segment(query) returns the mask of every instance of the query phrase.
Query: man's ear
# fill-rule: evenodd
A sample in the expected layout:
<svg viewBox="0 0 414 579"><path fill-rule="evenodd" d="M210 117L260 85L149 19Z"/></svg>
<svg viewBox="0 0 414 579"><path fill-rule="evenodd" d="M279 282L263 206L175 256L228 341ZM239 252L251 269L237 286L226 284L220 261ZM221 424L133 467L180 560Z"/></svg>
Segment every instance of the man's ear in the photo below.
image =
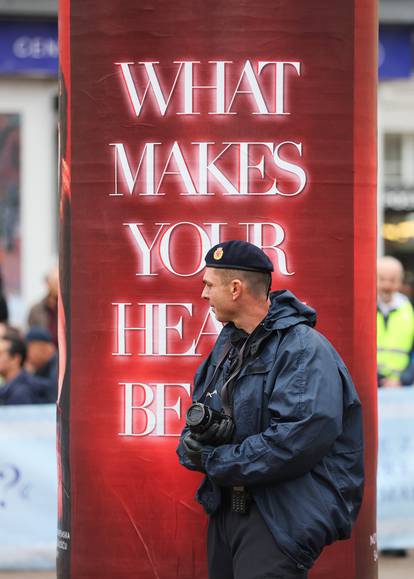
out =
<svg viewBox="0 0 414 579"><path fill-rule="evenodd" d="M241 295L243 289L241 280L237 279L233 279L231 283L231 292L233 301L237 300Z"/></svg>

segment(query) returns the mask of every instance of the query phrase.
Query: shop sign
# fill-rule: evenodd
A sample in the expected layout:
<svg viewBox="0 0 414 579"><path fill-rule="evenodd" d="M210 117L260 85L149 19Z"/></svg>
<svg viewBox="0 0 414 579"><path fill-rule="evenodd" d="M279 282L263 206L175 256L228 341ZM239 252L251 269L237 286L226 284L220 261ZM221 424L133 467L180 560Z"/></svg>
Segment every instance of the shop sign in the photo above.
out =
<svg viewBox="0 0 414 579"><path fill-rule="evenodd" d="M57 24L53 22L6 22L0 22L0 74L5 75L36 74L51 76L56 76L58 72L58 37Z"/></svg>
<svg viewBox="0 0 414 579"><path fill-rule="evenodd" d="M411 77L413 68L413 51L412 38L413 32L411 28L407 27L391 27L387 26L380 28L379 37L379 50L378 54L379 76L379 80L386 80Z"/></svg>

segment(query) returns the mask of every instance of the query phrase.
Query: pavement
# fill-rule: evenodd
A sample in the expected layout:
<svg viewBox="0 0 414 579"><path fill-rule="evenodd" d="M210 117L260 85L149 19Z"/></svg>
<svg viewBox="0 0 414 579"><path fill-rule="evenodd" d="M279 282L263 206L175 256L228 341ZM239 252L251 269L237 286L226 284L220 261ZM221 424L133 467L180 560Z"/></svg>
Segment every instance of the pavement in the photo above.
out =
<svg viewBox="0 0 414 579"><path fill-rule="evenodd" d="M3 579L56 579L56 572L20 572L4 571L0 571L0 578Z"/></svg>
<svg viewBox="0 0 414 579"><path fill-rule="evenodd" d="M378 579L414 579L414 550L410 550L407 557L403 558L389 557L380 556L379 561L379 574ZM56 579L56 572L0 572L0 579ZM361 577L356 579L365 579Z"/></svg>
<svg viewBox="0 0 414 579"><path fill-rule="evenodd" d="M408 556L403 558L389 557L380 556L379 561L379 579L414 579L414 550L408 551Z"/></svg>

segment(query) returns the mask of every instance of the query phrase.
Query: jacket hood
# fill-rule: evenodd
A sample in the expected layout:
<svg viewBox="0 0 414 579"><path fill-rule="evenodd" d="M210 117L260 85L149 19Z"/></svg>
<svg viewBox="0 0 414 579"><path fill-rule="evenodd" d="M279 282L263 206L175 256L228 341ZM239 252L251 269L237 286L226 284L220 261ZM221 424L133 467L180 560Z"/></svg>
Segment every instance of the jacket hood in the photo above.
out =
<svg viewBox="0 0 414 579"><path fill-rule="evenodd" d="M272 291L270 295L271 304L267 315L264 321L264 327L268 330L278 330L287 328L301 323L305 323L311 327L315 326L317 317L316 311L295 297L295 295L288 290Z"/></svg>

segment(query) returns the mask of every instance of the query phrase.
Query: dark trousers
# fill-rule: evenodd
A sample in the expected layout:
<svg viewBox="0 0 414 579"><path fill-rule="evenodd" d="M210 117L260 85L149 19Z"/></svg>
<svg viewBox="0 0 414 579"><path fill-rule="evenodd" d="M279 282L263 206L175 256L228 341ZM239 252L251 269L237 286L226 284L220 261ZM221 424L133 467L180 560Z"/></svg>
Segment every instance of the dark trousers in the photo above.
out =
<svg viewBox="0 0 414 579"><path fill-rule="evenodd" d="M250 507L249 513L245 515L232 512L230 506L225 505L214 515L210 517L208 532L208 557L209 579L306 579L308 575L306 570L299 568L293 559L283 553L278 547L266 524L258 511L257 506L253 503Z"/></svg>

